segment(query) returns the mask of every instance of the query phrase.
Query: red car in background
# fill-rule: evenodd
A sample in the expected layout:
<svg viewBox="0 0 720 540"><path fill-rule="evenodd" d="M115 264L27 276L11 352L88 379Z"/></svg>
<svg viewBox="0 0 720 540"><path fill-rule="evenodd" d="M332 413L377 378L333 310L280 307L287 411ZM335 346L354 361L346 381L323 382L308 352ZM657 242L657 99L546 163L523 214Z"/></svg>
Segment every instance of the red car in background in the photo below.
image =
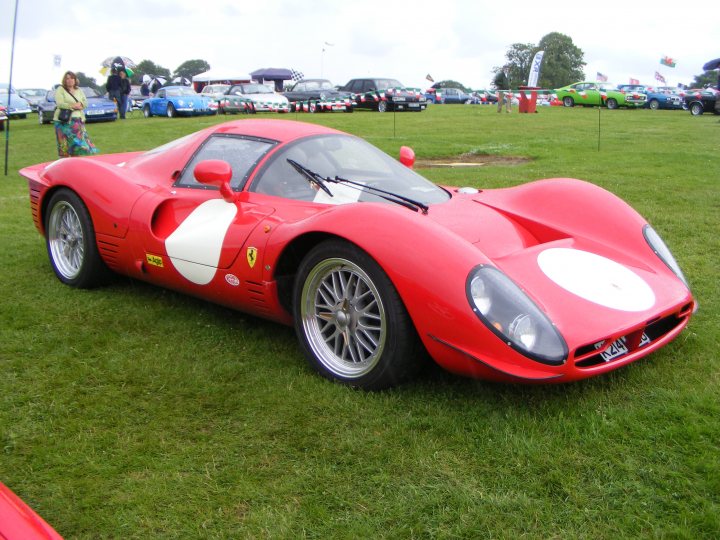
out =
<svg viewBox="0 0 720 540"><path fill-rule="evenodd" d="M291 121L250 119L224 123L199 131L150 151L67 159L26 167L19 172L28 180L32 215L37 229L45 236L48 255L56 277L71 287L93 287L103 282L109 270L295 327L302 350L315 371L332 380L369 390L395 385L416 372L426 351L441 367L458 374L501 381L538 383L574 381L612 371L662 348L680 334L694 312L695 302L679 266L655 230L637 212L613 194L590 183L566 178L545 179L510 188L482 190L435 185L412 170L414 155L408 147L401 148L401 164L362 139L319 125Z"/></svg>

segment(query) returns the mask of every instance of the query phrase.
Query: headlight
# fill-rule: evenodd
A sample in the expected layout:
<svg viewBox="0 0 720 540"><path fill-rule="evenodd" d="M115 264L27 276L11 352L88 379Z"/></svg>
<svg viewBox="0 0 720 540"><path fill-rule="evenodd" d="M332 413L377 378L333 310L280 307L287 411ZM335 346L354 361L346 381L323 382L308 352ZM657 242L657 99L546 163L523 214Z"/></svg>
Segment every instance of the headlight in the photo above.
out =
<svg viewBox="0 0 720 540"><path fill-rule="evenodd" d="M515 350L536 361L552 365L561 365L566 361L568 351L566 343L549 319L521 289L501 271L493 267L481 265L473 269L469 274L466 285L466 294L471 307L480 320L493 332Z"/></svg>
<svg viewBox="0 0 720 540"><path fill-rule="evenodd" d="M644 237L651 248L655 253L683 282L689 289L689 285L683 273L671 252L659 235L649 224L646 224L643 230Z"/></svg>

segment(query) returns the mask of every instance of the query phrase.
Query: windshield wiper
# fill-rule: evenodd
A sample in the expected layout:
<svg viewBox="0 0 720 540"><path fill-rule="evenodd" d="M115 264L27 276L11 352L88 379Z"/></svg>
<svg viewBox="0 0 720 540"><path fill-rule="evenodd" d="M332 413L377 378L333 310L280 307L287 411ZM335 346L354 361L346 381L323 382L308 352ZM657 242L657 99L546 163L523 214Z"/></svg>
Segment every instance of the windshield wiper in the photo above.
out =
<svg viewBox="0 0 720 540"><path fill-rule="evenodd" d="M329 188L325 185L325 181L330 179L324 179L318 174L304 166L292 159L288 158L287 162L291 164L296 170L307 178L309 182L317 186L325 192L331 197L333 197L333 195Z"/></svg>
<svg viewBox="0 0 720 540"><path fill-rule="evenodd" d="M403 206L416 212L420 211L424 214L427 214L429 208L426 204L399 194L388 191L359 182L340 177L336 175L334 178L328 177L324 177L292 159L288 158L287 160L295 169L306 177L308 181L322 189L330 196L334 196L326 184L326 182L345 185L362 192L366 191L378 197L393 203Z"/></svg>
<svg viewBox="0 0 720 540"><path fill-rule="evenodd" d="M423 214L427 214L429 207L425 204L421 202L402 195L371 186L362 183L336 176L333 178L325 178L324 181L347 185L361 191L367 191L383 199L400 205L410 209L416 212L420 210Z"/></svg>

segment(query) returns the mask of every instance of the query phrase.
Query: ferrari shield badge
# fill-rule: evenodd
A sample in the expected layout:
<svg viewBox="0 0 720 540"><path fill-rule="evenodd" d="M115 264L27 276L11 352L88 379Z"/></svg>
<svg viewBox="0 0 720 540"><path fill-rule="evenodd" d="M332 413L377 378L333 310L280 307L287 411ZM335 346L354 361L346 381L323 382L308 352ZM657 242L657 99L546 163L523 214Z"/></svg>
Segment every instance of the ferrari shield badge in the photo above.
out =
<svg viewBox="0 0 720 540"><path fill-rule="evenodd" d="M253 268L256 262L257 256L257 248L253 247L248 247L247 250L246 255L247 261L251 269L252 268Z"/></svg>

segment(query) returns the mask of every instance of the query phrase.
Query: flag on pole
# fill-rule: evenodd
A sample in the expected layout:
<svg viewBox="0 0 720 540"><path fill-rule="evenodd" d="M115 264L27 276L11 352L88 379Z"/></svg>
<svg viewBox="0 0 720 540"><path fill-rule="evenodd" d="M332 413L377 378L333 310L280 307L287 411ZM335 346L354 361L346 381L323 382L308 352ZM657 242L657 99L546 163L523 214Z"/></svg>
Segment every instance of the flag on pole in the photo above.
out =
<svg viewBox="0 0 720 540"><path fill-rule="evenodd" d="M665 66L674 68L676 65L676 61L671 58L667 56L665 56L660 59L660 64Z"/></svg>
<svg viewBox="0 0 720 540"><path fill-rule="evenodd" d="M633 85L637 85L640 84L638 79L630 78L629 80L629 84Z"/></svg>
<svg viewBox="0 0 720 540"><path fill-rule="evenodd" d="M655 79L664 84L666 83L666 81L663 75L656 71L655 74Z"/></svg>
<svg viewBox="0 0 720 540"><path fill-rule="evenodd" d="M597 72L596 75L596 80L599 82L607 82L608 78L608 76L599 72Z"/></svg>
<svg viewBox="0 0 720 540"><path fill-rule="evenodd" d="M305 75L301 72L294 69L291 69L291 77L294 82L296 82L303 79Z"/></svg>
<svg viewBox="0 0 720 540"><path fill-rule="evenodd" d="M433 77L429 74L428 75L427 73L426 78L429 82L434 83L434 81Z"/></svg>
<svg viewBox="0 0 720 540"><path fill-rule="evenodd" d="M542 60L544 55L544 51L538 51L534 56L529 74L528 81L528 86L533 87L537 87L541 66ZM507 77L507 71L506 74Z"/></svg>

